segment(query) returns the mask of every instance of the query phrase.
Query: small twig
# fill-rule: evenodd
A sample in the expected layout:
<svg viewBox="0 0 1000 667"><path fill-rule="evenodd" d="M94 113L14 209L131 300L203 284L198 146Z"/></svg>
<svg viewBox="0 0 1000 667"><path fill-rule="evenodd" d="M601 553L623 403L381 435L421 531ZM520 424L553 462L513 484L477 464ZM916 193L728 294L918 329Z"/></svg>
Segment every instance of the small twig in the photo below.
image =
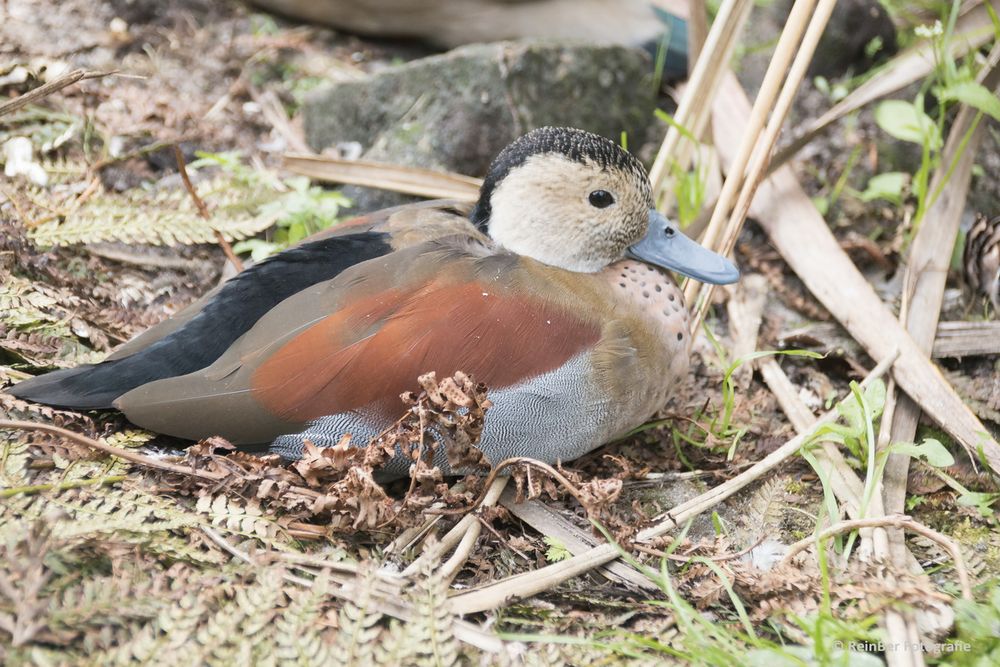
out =
<svg viewBox="0 0 1000 667"><path fill-rule="evenodd" d="M70 202L68 210L71 211L76 211L98 190L101 184L101 178L95 173L90 179L89 183L82 193Z"/></svg>
<svg viewBox="0 0 1000 667"><path fill-rule="evenodd" d="M210 221L211 217L206 204L198 194L192 183L188 174L184 157L179 145L175 143L173 149L179 172L185 187L194 202L199 213L204 220ZM217 241L229 261L238 272L242 272L243 268L242 262L235 254L229 242L219 230L215 229L214 233Z"/></svg>
<svg viewBox="0 0 1000 667"><path fill-rule="evenodd" d="M468 554L473 544L468 544L470 538L473 543L478 536L480 531L478 519L471 512L479 506L486 507L494 505L497 501L507 482L507 478L494 478L484 486L485 490L480 500L475 503L465 516L440 539L438 546L438 553L446 553L457 544L461 545L456 551L456 555L464 554L462 561L468 558ZM400 574L404 577L410 577L419 572L425 559L429 557L427 552L416 559ZM467 537L472 533L476 535L472 538ZM426 515L431 510L425 510ZM438 519L442 514L437 514Z"/></svg>
<svg viewBox="0 0 1000 667"><path fill-rule="evenodd" d="M273 128L285 141L289 148L297 153L308 155L314 153L302 136L301 132L296 130L292 125L281 102L273 91L269 90L261 92L254 84L247 82L247 90L252 100L258 104L265 119L271 124Z"/></svg>
<svg viewBox="0 0 1000 667"><path fill-rule="evenodd" d="M210 214L206 205L195 189L190 179L186 166L185 159L179 145L175 143L173 146L173 150L180 175L186 189L194 202L199 213L203 219L208 220L211 218Z"/></svg>
<svg viewBox="0 0 1000 667"><path fill-rule="evenodd" d="M359 570L358 563L343 561L334 561L295 552L269 552L263 555L266 559L282 561L293 565L325 569L351 574L357 574ZM405 582L401 575L381 569L375 569L375 575L389 584L401 585Z"/></svg>
<svg viewBox="0 0 1000 667"><path fill-rule="evenodd" d="M327 538L327 532L324 527L304 522L294 521L289 523L288 528L288 533L297 539L320 540Z"/></svg>
<svg viewBox="0 0 1000 667"><path fill-rule="evenodd" d="M439 569L439 573L450 581L456 576L461 568L467 561L481 532L483 524L476 515L468 515L474 522L467 528L453 554ZM496 503L510 478L508 477L494 479L487 491L482 506L491 506Z"/></svg>
<svg viewBox="0 0 1000 667"><path fill-rule="evenodd" d="M89 486L102 486L108 484L114 484L125 480L127 476L123 475L76 480L50 484L42 484L27 486L17 487L0 490L0 498L7 498L22 494L27 495L55 490L59 491Z"/></svg>
<svg viewBox="0 0 1000 667"><path fill-rule="evenodd" d="M138 464L153 468L184 475L188 475L211 481L220 481L225 475L197 469L192 467L175 464L110 445L63 428L48 424L27 421L7 420L0 420L0 429L9 429L33 431L40 431L63 437L83 446Z"/></svg>
<svg viewBox="0 0 1000 667"><path fill-rule="evenodd" d="M0 116L5 115L43 98L79 81L100 78L118 73L118 70L103 72L89 71L82 69L77 69L62 76L53 81L44 84L0 105Z"/></svg>
<svg viewBox="0 0 1000 667"><path fill-rule="evenodd" d="M815 535L804 538L791 545L788 551L779 563L779 567L789 563L791 559L811 545L836 535L863 528L894 527L917 533L937 543L949 553L952 558L962 591L963 599L973 600L971 582L965 562L959 547L952 539L904 515L891 515L884 517L841 521Z"/></svg>
<svg viewBox="0 0 1000 667"><path fill-rule="evenodd" d="M476 515L477 521L496 538L496 540L518 555L527 562L531 563L533 560L525 553L513 545L508 539L503 536L487 521L482 516Z"/></svg>
<svg viewBox="0 0 1000 667"><path fill-rule="evenodd" d="M633 548L637 551L650 555L686 564L690 563L700 556L689 554L671 554L655 548L639 544L632 544ZM758 538L753 544L738 552L717 556L703 556L702 558L716 562L721 562L738 559L746 555L762 544L768 535L765 534Z"/></svg>
<svg viewBox="0 0 1000 667"><path fill-rule="evenodd" d="M198 135L182 135L182 136L165 140L155 141L130 151L97 160L88 167L88 173L95 175L108 166L135 158L144 156L162 149L171 148L176 145L193 140Z"/></svg>
<svg viewBox="0 0 1000 667"><path fill-rule="evenodd" d="M228 541L217 532L210 527L202 525L201 530L208 536L210 540L231 555L246 563L258 567L258 563L248 554L231 545Z"/></svg>
<svg viewBox="0 0 1000 667"><path fill-rule="evenodd" d="M512 457L501 462L489 473L484 486L484 490L480 495L470 506L463 508L441 509L429 509L424 512L428 514L447 515L465 514L474 510L484 501L492 487L494 481L502 471L508 467L519 464L540 469L548 474L565 487L568 492L575 498L582 507L586 508L588 504L583 500L580 492L568 479L552 466L538 460L527 457Z"/></svg>

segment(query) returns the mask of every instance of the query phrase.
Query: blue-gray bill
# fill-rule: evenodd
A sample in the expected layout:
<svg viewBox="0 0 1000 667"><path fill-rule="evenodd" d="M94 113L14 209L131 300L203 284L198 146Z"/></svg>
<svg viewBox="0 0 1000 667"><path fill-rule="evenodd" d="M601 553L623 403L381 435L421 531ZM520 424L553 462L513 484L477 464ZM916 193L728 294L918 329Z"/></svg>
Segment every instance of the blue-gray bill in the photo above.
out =
<svg viewBox="0 0 1000 667"><path fill-rule="evenodd" d="M677 225L655 210L649 210L649 226L645 237L627 250L626 256L674 271L705 283L718 284L728 284L738 280L740 273L735 264L723 256L708 249L681 233Z"/></svg>

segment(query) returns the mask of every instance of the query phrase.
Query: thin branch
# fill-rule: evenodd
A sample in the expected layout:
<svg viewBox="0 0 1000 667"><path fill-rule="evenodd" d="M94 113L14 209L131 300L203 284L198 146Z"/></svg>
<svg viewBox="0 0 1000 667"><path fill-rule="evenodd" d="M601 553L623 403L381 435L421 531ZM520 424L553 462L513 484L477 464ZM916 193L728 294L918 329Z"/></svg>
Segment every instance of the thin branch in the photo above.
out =
<svg viewBox="0 0 1000 667"><path fill-rule="evenodd" d="M749 211L751 202L761 183L779 134L835 5L837 0L796 0L767 72L764 83L751 111L751 119L759 116L760 124L751 123L735 162L727 173L726 185L733 181L728 199L725 185L719 202L726 206L720 209L718 204L703 240L704 246L716 249L724 255L731 253ZM691 332L698 332L712 299L714 284L702 285L698 301L692 298L695 292L692 283L685 288L685 297L695 310L691 319ZM765 95L771 76L775 79L775 93ZM732 202L733 207L724 226L722 221ZM778 92L776 88L783 78L785 83ZM770 117L764 127L763 121L770 110ZM738 197L734 199L738 187Z"/></svg>
<svg viewBox="0 0 1000 667"><path fill-rule="evenodd" d="M695 558L700 558L696 555L686 554L673 554L654 548L639 544L633 545L636 551L661 558L665 558L677 562L685 564L693 562ZM738 559L748 554L762 544L767 537L766 534L760 536L753 544L738 552L717 556L708 556L700 557L715 562L721 562Z"/></svg>
<svg viewBox="0 0 1000 667"><path fill-rule="evenodd" d="M225 475L168 462L104 443L66 429L52 425L34 422L11 420L0 420L0 429L9 429L29 431L41 431L62 437L89 448L144 466L179 474L192 476L211 481L220 481Z"/></svg>
<svg viewBox="0 0 1000 667"><path fill-rule="evenodd" d="M973 600L971 582L964 558L958 545L950 538L904 515L891 515L883 517L841 521L815 535L804 538L792 544L778 566L787 564L798 554L812 545L836 535L864 528L895 527L919 534L937 543L949 553L953 560L964 600Z"/></svg>
<svg viewBox="0 0 1000 667"><path fill-rule="evenodd" d="M194 202L201 217L207 221L211 221L211 216L206 205L195 189L188 174L184 157L179 145L175 143L173 149L179 172L185 187ZM235 254L229 242L219 230L215 229L214 233L217 241L229 261L238 272L242 272L243 268L242 262Z"/></svg>
<svg viewBox="0 0 1000 667"><path fill-rule="evenodd" d="M482 530L482 523L477 515L471 514L465 518L470 518L473 522L464 532L459 543L451 557L439 568L439 573L449 581L453 579L468 559ZM483 503L483 507L495 505L510 477L495 478L488 491Z"/></svg>
<svg viewBox="0 0 1000 667"><path fill-rule="evenodd" d="M53 81L44 84L0 105L0 117L17 110L27 105L50 95L68 86L83 80L95 79L117 74L118 70L105 72L89 71L82 69L77 69L62 76Z"/></svg>
<svg viewBox="0 0 1000 667"><path fill-rule="evenodd" d="M542 470L564 486L569 493L575 498L582 507L586 508L588 504L583 500L581 492L561 473L553 467L541 461L527 457L513 457L503 461L493 468L487 478L484 490L472 504L463 508L439 509L429 509L424 512L428 514L445 515L466 514L482 504L493 487L493 482L503 470L514 465L524 465Z"/></svg>

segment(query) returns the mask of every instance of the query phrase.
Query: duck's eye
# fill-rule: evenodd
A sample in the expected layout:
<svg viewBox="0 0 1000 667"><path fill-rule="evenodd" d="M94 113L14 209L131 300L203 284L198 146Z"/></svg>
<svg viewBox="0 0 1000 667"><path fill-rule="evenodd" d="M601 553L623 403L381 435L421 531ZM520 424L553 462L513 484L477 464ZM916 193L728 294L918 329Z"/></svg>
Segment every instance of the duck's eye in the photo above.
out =
<svg viewBox="0 0 1000 667"><path fill-rule="evenodd" d="M676 231L673 227L664 227L664 233L667 238L672 237L675 235Z"/></svg>
<svg viewBox="0 0 1000 667"><path fill-rule="evenodd" d="M597 190L590 193L589 198L589 203L596 208L605 208L613 204L615 200L612 194L604 190Z"/></svg>

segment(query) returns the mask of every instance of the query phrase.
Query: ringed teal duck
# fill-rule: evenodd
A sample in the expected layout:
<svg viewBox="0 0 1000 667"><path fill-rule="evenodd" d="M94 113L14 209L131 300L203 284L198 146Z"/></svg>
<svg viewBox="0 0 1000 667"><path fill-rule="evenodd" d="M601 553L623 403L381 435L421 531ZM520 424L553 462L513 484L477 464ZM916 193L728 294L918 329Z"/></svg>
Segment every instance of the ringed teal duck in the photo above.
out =
<svg viewBox="0 0 1000 667"><path fill-rule="evenodd" d="M549 462L571 460L630 430L661 407L689 365L688 313L669 270L715 284L736 281L739 272L731 262L690 240L654 209L650 184L640 161L611 141L574 128L540 128L511 143L494 161L468 218L447 202L425 202L365 216L251 267L184 311L135 338L102 363L49 373L17 384L9 391L18 397L73 409L118 408L133 424L190 440L219 434L238 444L271 443L271 450L293 460L301 456L305 438L322 447L334 444L347 432L363 443L394 422L401 412L400 393L414 388L418 375L434 370L440 378L462 370L488 386L494 406L487 414L480 447L493 464L512 456L529 456Z"/></svg>

